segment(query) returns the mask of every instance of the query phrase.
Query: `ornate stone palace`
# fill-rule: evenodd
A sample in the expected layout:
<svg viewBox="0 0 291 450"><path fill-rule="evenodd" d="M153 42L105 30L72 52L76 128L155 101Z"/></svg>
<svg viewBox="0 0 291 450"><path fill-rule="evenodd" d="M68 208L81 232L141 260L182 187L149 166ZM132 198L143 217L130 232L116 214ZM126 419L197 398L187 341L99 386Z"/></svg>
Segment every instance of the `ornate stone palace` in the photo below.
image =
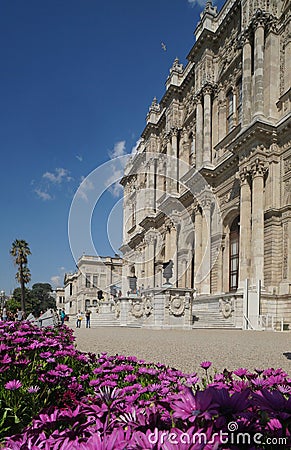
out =
<svg viewBox="0 0 291 450"><path fill-rule="evenodd" d="M79 259L77 265L77 271L73 273L66 273L64 280L64 289L57 290L57 304L58 308L64 307L67 315L74 317L79 310L84 313L89 308L92 313L93 324L98 324L97 317L100 311L100 305L109 305L111 299L117 297L120 292L122 272L122 259L117 256L113 257L90 256L82 255ZM58 298L58 292L62 292L62 303Z"/></svg>
<svg viewBox="0 0 291 450"><path fill-rule="evenodd" d="M287 328L291 321L291 206L290 81L291 41L290 0L227 0L220 12L208 0L195 31L196 42L188 54L186 67L175 60L166 81L166 91L161 100L154 99L150 107L137 151L128 164L121 182L124 187L123 279L122 294L130 300L125 307L125 299L120 299L124 323L128 320L141 326L190 327L219 326L245 328Z"/></svg>

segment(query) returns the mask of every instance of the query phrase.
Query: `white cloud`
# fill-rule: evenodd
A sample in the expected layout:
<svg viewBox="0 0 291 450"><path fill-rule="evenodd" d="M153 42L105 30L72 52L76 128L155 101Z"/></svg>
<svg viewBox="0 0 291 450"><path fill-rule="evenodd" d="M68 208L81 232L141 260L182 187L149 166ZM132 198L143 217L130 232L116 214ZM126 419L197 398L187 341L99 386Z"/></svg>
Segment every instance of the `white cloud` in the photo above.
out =
<svg viewBox="0 0 291 450"><path fill-rule="evenodd" d="M122 156L126 155L126 142L124 141L118 141L114 146L113 150L109 152L109 155L111 159L113 159Z"/></svg>
<svg viewBox="0 0 291 450"><path fill-rule="evenodd" d="M38 196L40 198L44 201L52 200L52 196L47 192L43 191L40 189L35 189L35 192Z"/></svg>
<svg viewBox="0 0 291 450"><path fill-rule="evenodd" d="M119 180L123 177L124 173L123 170L115 168L114 167L112 174L106 181L107 186L109 186L109 189L114 198L119 198L123 191L123 188L118 181L115 180Z"/></svg>
<svg viewBox="0 0 291 450"><path fill-rule="evenodd" d="M193 7L197 6L204 7L206 4L206 0L188 0L188 3Z"/></svg>
<svg viewBox="0 0 291 450"><path fill-rule="evenodd" d="M88 195L87 197L88 192L94 190L94 185L89 179L82 176L81 178L81 182L77 192L78 197L82 198L84 201L88 202Z"/></svg>
<svg viewBox="0 0 291 450"><path fill-rule="evenodd" d="M51 276L50 280L53 288L54 289L58 287L63 287L63 282L66 271L65 267L61 266L63 267L58 267L60 268L56 271L60 274L59 275L55 275Z"/></svg>
<svg viewBox="0 0 291 450"><path fill-rule="evenodd" d="M50 172L46 172L41 176L44 178L55 184L59 184L63 182L64 181L71 181L72 179L73 178L69 176L69 172L67 169L61 168L56 168L54 173Z"/></svg>
<svg viewBox="0 0 291 450"><path fill-rule="evenodd" d="M119 181L122 177L124 173L123 169L120 168L120 165L125 166L127 159L119 160L115 166L114 159L125 156L130 156L126 151L126 141L119 141L114 144L113 150L109 151L109 155L111 160L113 160L112 167L111 166L112 173L110 177L106 181L106 186L108 186L109 190L113 196L113 197L118 198L122 194L123 190L122 186L119 183Z"/></svg>
<svg viewBox="0 0 291 450"><path fill-rule="evenodd" d="M139 138L136 142L136 143L133 147L131 153L131 155L134 155L136 153L139 146L143 139L141 138Z"/></svg>
<svg viewBox="0 0 291 450"><path fill-rule="evenodd" d="M56 287L61 287L63 283L62 282L61 276L57 275L53 276L50 279L53 289L58 288Z"/></svg>

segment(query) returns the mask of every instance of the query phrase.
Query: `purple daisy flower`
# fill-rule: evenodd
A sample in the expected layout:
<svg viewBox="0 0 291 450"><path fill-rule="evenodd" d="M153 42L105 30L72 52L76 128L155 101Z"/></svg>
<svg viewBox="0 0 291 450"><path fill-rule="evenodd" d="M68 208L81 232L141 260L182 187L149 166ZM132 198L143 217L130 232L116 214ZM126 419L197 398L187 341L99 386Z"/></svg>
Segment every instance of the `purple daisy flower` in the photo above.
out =
<svg viewBox="0 0 291 450"><path fill-rule="evenodd" d="M32 394L37 393L40 389L40 387L38 386L30 386L27 390L28 393Z"/></svg>
<svg viewBox="0 0 291 450"><path fill-rule="evenodd" d="M208 361L204 361L200 363L201 368L202 368L206 370L212 365L212 362Z"/></svg>
<svg viewBox="0 0 291 450"><path fill-rule="evenodd" d="M19 389L22 385L22 383L18 380L12 380L10 381L5 384L5 388L8 390L15 390Z"/></svg>

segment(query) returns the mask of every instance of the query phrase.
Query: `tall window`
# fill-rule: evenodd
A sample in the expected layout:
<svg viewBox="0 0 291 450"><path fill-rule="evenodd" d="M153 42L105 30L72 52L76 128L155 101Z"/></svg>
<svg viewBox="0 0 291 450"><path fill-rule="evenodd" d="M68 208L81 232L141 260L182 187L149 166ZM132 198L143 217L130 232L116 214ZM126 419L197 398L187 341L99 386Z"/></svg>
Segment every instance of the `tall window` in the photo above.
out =
<svg viewBox="0 0 291 450"><path fill-rule="evenodd" d="M86 274L86 279L85 286L86 288L90 288L90 275L88 274Z"/></svg>
<svg viewBox="0 0 291 450"><path fill-rule="evenodd" d="M97 288L98 282L98 280L97 275L93 275L93 287L96 288Z"/></svg>
<svg viewBox="0 0 291 450"><path fill-rule="evenodd" d="M85 302L85 308L86 310L89 306L90 308L90 299L86 299Z"/></svg>
<svg viewBox="0 0 291 450"><path fill-rule="evenodd" d="M229 280L229 288L231 292L237 290L238 286L239 264L239 216L233 222L230 229L230 256L229 261L230 259Z"/></svg>
<svg viewBox="0 0 291 450"><path fill-rule="evenodd" d="M230 132L234 127L234 121L233 102L233 94L232 90L230 90L227 95L227 132Z"/></svg>
<svg viewBox="0 0 291 450"><path fill-rule="evenodd" d="M237 109L236 114L237 120L237 124L241 123L242 119L242 80L240 79L237 84Z"/></svg>

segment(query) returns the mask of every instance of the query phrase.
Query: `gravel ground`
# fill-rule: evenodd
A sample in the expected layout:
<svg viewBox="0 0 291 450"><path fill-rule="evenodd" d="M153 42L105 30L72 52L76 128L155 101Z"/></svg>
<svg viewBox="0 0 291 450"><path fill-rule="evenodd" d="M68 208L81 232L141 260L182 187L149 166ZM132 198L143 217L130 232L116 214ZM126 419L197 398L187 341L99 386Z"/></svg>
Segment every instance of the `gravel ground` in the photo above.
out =
<svg viewBox="0 0 291 450"><path fill-rule="evenodd" d="M291 333L246 331L236 330L194 330L190 331L174 330L155 330L132 328L101 327L88 329L84 328L74 330L77 347L81 351L98 353L106 352L110 355L118 354L129 355L134 355L149 362L159 362L182 370L187 373L203 370L199 368L200 362L207 360L213 362L213 368L221 371L225 368L231 370L242 367L246 367L250 370L257 368L281 367L291 375Z"/></svg>

